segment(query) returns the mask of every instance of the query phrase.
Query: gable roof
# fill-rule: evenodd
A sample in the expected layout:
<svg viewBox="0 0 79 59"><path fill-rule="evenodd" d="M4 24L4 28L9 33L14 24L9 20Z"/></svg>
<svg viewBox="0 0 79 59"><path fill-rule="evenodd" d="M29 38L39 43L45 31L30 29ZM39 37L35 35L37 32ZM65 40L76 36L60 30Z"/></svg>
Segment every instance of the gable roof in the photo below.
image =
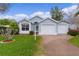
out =
<svg viewBox="0 0 79 59"><path fill-rule="evenodd" d="M40 22L40 23L47 20L48 19L55 22L56 23L57 23L59 22L51 18L47 17L47 18Z"/></svg>
<svg viewBox="0 0 79 59"><path fill-rule="evenodd" d="M26 20L28 19L24 19L20 21L19 22L19 23L25 21L32 23L32 21L30 21L37 17L43 20L39 20L39 24L40 23L48 19L55 22L56 23L57 23L65 22L69 24L71 23L65 20L63 20L57 21L49 17L43 19L42 17L38 16L34 16L33 18Z"/></svg>
<svg viewBox="0 0 79 59"><path fill-rule="evenodd" d="M60 20L59 23L64 22L69 24L71 23L65 20Z"/></svg>
<svg viewBox="0 0 79 59"><path fill-rule="evenodd" d="M40 22L45 19L41 18L43 17L38 16L35 16L29 20L31 21L35 18L38 17L36 18L42 19L38 21Z"/></svg>
<svg viewBox="0 0 79 59"><path fill-rule="evenodd" d="M32 23L28 20L24 19L18 22L19 23L20 23L24 21Z"/></svg>
<svg viewBox="0 0 79 59"><path fill-rule="evenodd" d="M35 16L30 19L31 20L34 18L39 17L37 18L43 19L43 18L39 16Z"/></svg>

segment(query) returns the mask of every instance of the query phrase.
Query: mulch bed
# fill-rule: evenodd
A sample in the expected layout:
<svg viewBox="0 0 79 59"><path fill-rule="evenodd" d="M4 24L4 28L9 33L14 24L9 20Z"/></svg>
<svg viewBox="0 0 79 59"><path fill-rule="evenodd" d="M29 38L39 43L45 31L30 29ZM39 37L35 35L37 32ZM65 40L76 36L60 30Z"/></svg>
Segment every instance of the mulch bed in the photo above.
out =
<svg viewBox="0 0 79 59"><path fill-rule="evenodd" d="M3 40L3 42L12 42L14 40Z"/></svg>
<svg viewBox="0 0 79 59"><path fill-rule="evenodd" d="M16 41L14 40L4 40L0 41L0 43L8 43Z"/></svg>

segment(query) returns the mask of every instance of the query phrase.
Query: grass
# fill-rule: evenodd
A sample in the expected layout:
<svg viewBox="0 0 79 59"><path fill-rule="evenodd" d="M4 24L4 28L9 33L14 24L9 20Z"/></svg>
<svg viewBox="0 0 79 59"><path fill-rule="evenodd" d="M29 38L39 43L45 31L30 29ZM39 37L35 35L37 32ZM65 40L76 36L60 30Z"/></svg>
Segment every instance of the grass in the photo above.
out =
<svg viewBox="0 0 79 59"><path fill-rule="evenodd" d="M30 35L17 35L13 38L17 41L10 43L0 43L0 56L31 56L35 54L36 52L40 50L39 46L38 46L40 42L40 38L42 37L38 36L37 35L37 40L34 40L34 36ZM0 40L3 40L3 38L4 37L0 36Z"/></svg>
<svg viewBox="0 0 79 59"><path fill-rule="evenodd" d="M67 41L75 46L79 47L79 36L76 36L72 37L72 38Z"/></svg>

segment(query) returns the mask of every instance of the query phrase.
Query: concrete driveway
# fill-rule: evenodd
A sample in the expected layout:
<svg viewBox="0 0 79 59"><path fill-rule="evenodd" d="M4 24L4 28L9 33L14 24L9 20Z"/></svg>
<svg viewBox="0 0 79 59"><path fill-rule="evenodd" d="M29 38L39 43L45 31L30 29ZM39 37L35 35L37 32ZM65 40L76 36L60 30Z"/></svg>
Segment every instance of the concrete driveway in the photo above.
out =
<svg viewBox="0 0 79 59"><path fill-rule="evenodd" d="M43 40L43 42L42 42L45 53L44 55L49 56L79 56L79 48L74 46L67 42L68 39L72 37L71 36L65 35L59 35L55 36L42 36Z"/></svg>

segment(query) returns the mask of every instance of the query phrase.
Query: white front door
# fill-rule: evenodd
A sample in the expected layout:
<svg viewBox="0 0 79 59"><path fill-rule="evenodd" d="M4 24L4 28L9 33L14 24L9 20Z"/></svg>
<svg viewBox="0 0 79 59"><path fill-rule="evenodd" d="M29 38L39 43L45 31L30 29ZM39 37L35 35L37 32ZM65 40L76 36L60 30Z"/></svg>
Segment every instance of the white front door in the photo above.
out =
<svg viewBox="0 0 79 59"><path fill-rule="evenodd" d="M62 25L58 25L58 34L67 34L68 30L68 28L69 28L67 24L60 24Z"/></svg>
<svg viewBox="0 0 79 59"><path fill-rule="evenodd" d="M39 34L42 35L56 35L57 34L56 29L56 25L52 24L43 24L40 26L40 30Z"/></svg>

